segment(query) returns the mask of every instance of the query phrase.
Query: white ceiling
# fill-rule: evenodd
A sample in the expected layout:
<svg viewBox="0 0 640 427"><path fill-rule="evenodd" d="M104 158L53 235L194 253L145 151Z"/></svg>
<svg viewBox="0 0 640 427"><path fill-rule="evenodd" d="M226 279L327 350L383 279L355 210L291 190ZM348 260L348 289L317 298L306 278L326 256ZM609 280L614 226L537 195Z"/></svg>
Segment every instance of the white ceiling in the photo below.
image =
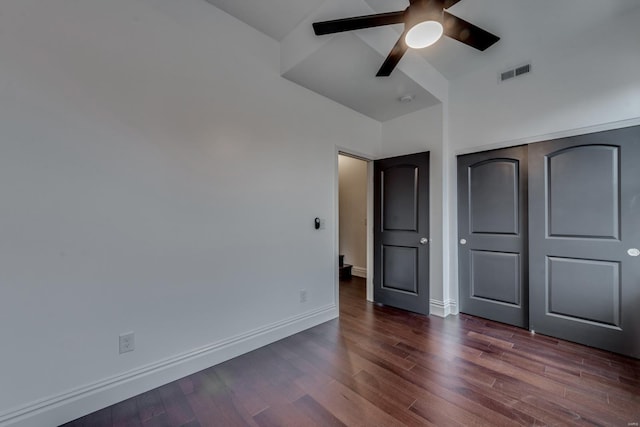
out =
<svg viewBox="0 0 640 427"><path fill-rule="evenodd" d="M325 0L205 0L226 12L278 41L282 40L289 33L306 17L320 6Z"/></svg>
<svg viewBox="0 0 640 427"><path fill-rule="evenodd" d="M401 70L397 70L389 78L381 79L375 77L375 72L363 73L362 70L375 70L379 67L380 57L377 51L363 43L361 39L351 34L345 34L338 38L332 38L312 55L306 58L289 71L282 75L286 78L379 121L384 121L428 107L438 104L439 100L417 83L404 74ZM410 102L401 102L400 98L410 94L414 99ZM320 64L325 65L319 69Z"/></svg>
<svg viewBox="0 0 640 427"><path fill-rule="evenodd" d="M514 66L531 58L534 52L563 45L572 46L581 35L598 25L613 25L615 18L633 8L640 7L640 0L463 0L449 9L451 13L501 37L499 42L484 52L480 52L454 40L444 37L434 45L420 51L408 52L390 78L376 78L375 74L402 30L402 26L371 29L320 37L308 44L308 55L300 57L296 64L283 71L284 77L379 121L385 121L439 103L438 99L430 94L430 88L410 77L434 69L451 82L477 69L491 67L498 71L506 66ZM206 0L209 2L285 45L288 38L300 38L295 44L304 48L304 39L314 37L310 22L405 9L408 4L408 0ZM415 100L409 104L398 102L398 98L407 94L413 95Z"/></svg>

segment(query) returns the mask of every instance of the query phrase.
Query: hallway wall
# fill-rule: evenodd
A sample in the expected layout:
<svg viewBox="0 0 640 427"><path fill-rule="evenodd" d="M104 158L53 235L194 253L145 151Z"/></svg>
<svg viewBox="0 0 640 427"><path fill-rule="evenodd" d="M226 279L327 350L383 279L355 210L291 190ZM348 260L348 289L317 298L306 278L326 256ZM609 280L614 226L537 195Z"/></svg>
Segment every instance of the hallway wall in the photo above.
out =
<svg viewBox="0 0 640 427"><path fill-rule="evenodd" d="M345 263L353 264L353 274L362 277L366 277L367 261L367 164L368 162L340 154L339 159L339 252L345 256Z"/></svg>

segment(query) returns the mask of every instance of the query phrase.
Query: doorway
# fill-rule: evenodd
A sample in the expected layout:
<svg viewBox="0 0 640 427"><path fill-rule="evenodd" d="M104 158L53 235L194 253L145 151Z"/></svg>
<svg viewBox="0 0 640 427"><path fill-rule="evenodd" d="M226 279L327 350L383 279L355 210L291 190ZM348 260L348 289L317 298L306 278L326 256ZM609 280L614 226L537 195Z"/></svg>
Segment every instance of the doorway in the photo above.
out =
<svg viewBox="0 0 640 427"><path fill-rule="evenodd" d="M369 182L369 161L340 152L338 156L338 263L340 286L363 287L361 295L366 295L368 262L368 250L369 242L368 238Z"/></svg>
<svg viewBox="0 0 640 427"><path fill-rule="evenodd" d="M429 153L425 152L375 160L364 160L360 157L337 152L336 214L338 225L336 232L336 268L343 280L338 280L337 285L352 283L366 290L366 300L422 314L428 315L430 310L429 287Z"/></svg>

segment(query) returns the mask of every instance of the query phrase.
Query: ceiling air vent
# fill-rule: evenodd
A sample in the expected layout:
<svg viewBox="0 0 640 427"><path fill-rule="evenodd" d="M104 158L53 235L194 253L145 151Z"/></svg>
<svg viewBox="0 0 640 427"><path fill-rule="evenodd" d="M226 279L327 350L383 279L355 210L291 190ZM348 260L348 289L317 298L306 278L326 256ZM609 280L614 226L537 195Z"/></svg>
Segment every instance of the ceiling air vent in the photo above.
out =
<svg viewBox="0 0 640 427"><path fill-rule="evenodd" d="M499 83L503 82L510 79L529 73L531 70L531 62L526 64L522 65L503 71L499 73L498 78Z"/></svg>

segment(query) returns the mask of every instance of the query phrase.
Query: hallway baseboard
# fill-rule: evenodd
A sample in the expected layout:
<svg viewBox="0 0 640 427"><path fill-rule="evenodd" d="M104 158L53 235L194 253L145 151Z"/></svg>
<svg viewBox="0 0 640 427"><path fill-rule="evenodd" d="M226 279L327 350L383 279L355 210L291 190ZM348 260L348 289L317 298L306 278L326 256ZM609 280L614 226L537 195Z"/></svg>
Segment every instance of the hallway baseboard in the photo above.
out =
<svg viewBox="0 0 640 427"><path fill-rule="evenodd" d="M358 277L365 278L367 277L367 269L362 267L353 266L352 269L352 273L353 275Z"/></svg>

